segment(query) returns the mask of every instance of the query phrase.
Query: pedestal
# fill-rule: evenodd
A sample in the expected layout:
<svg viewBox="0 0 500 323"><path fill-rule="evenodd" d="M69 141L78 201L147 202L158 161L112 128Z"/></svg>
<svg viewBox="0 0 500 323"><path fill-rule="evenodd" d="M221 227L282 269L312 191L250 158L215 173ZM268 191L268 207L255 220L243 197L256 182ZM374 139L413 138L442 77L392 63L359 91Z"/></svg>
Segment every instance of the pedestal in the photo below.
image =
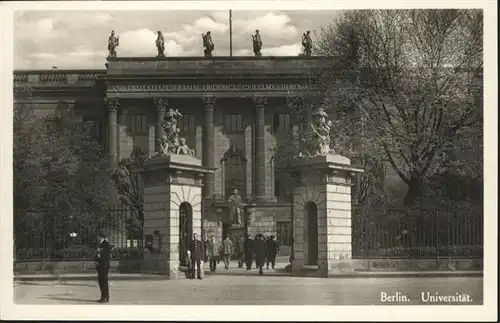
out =
<svg viewBox="0 0 500 323"><path fill-rule="evenodd" d="M142 268L143 272L163 275L170 280L185 276L179 272L180 261L186 253L193 238L193 233L197 233L200 240L202 232L202 185L203 176L214 171L203 167L200 160L192 156L171 154L173 155L160 156L147 160L142 170L135 170L140 173L144 187L144 223L143 227L145 244Z"/></svg>
<svg viewBox="0 0 500 323"><path fill-rule="evenodd" d="M290 171L296 180L293 191L293 211L294 241L292 271L293 275L302 275L303 270L315 271L318 277L326 277L334 273L352 271L351 256L351 239L352 235L351 224L351 177L358 173L363 173L362 168L351 166L348 158L338 155L327 155L296 159L293 163Z"/></svg>

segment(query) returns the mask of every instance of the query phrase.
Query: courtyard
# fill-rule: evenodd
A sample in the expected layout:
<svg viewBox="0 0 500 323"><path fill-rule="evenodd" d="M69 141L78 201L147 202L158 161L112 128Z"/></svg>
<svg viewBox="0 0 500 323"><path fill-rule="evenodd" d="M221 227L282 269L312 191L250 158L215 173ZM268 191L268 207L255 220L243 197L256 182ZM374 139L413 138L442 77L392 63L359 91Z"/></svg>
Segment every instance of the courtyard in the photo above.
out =
<svg viewBox="0 0 500 323"><path fill-rule="evenodd" d="M110 286L111 300L110 305L425 305L481 305L483 301L483 277L425 277L335 278L326 279L282 276L259 276L255 273L249 275L225 276L207 276L202 280L148 280L112 281ZM58 284L51 281L35 281L31 282L16 282L14 288L14 302L19 305L98 305L95 301L99 296L99 289L96 281L69 281L63 284ZM452 303L422 301L422 293L433 295L450 296L463 295L464 301ZM395 296L390 300L389 296Z"/></svg>

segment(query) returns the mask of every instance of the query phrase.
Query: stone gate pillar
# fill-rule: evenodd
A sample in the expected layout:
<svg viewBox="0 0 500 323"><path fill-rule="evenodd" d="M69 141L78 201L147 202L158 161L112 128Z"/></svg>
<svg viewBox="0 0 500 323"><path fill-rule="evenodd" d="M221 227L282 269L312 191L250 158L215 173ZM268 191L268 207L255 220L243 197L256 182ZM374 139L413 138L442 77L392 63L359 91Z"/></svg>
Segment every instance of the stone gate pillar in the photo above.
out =
<svg viewBox="0 0 500 323"><path fill-rule="evenodd" d="M184 211L190 218L189 224L193 224L189 233L197 233L201 241L202 215L202 186L203 175L214 172L202 166L201 160L189 155L170 154L158 156L145 161L143 169L139 170L144 186L144 223L143 228L145 241L142 271L148 273L160 274L169 279L176 279L179 275L180 244L179 227L180 210L182 205ZM188 236L188 242L193 238Z"/></svg>
<svg viewBox="0 0 500 323"><path fill-rule="evenodd" d="M293 191L293 223L294 241L292 271L293 275L300 275L305 267L315 270L318 276L327 277L332 273L348 271L352 271L351 258L351 176L364 171L360 168L351 166L348 158L338 155L319 155L317 156L296 159L292 164L291 172L296 181ZM312 221L316 221L317 228L312 228L313 223L309 220L310 212L317 212ZM310 248L312 243L318 245ZM311 251L318 255L310 255ZM315 230L311 237L311 230ZM310 258L315 263L311 264Z"/></svg>

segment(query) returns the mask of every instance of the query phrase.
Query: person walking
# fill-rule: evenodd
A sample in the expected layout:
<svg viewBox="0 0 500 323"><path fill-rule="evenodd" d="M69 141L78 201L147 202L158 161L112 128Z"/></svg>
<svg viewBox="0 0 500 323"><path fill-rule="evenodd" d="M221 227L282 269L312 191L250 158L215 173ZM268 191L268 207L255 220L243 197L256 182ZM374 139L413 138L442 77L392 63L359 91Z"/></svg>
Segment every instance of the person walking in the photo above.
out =
<svg viewBox="0 0 500 323"><path fill-rule="evenodd" d="M254 241L254 246L255 260L257 268L259 268L259 275L263 275L263 267L265 263L266 257L266 243L262 234L257 234Z"/></svg>
<svg viewBox="0 0 500 323"><path fill-rule="evenodd" d="M248 271L252 269L253 257L254 256L253 249L253 243L254 241L249 236L245 242L244 248L245 252L245 256L246 270Z"/></svg>
<svg viewBox="0 0 500 323"><path fill-rule="evenodd" d="M202 249L204 250L203 261L205 263L209 261L208 252L208 243L209 245L210 241L207 235L205 235L205 237L203 245L204 248Z"/></svg>
<svg viewBox="0 0 500 323"><path fill-rule="evenodd" d="M225 268L227 270L229 269L229 265L233 251L234 248L233 243L229 237L229 235L227 235L225 240L223 241L222 248L223 259Z"/></svg>
<svg viewBox="0 0 500 323"><path fill-rule="evenodd" d="M269 247L269 236L267 236L266 238L265 236L266 248L266 269L269 269L269 253L268 255Z"/></svg>
<svg viewBox="0 0 500 323"><path fill-rule="evenodd" d="M243 268L243 264L245 259L245 246L244 248L245 241L243 236L241 236L239 240L238 239L236 247L237 251L238 263L238 268Z"/></svg>
<svg viewBox="0 0 500 323"><path fill-rule="evenodd" d="M274 236L272 234L267 242L267 254L266 252L267 258L266 268L269 269L269 265L271 262L272 268L273 269L275 269L276 258L278 253L279 253L279 245Z"/></svg>
<svg viewBox="0 0 500 323"><path fill-rule="evenodd" d="M109 302L109 287L108 276L110 264L111 252L111 246L109 242L106 238L105 232L100 232L98 236L99 244L95 259L95 263L98 276L98 282L101 294L100 298L97 302L101 303L105 303Z"/></svg>
<svg viewBox="0 0 500 323"><path fill-rule="evenodd" d="M202 243L199 239L198 241L198 237L197 233L193 233L193 239L190 246L189 250L191 254L191 262L192 272L191 279L194 279L195 272L195 270L197 274L197 278L201 280L202 279L201 272L201 262L203 259L203 245Z"/></svg>
<svg viewBox="0 0 500 323"><path fill-rule="evenodd" d="M207 245L207 254L209 262L211 272L215 272L216 271L217 263L220 252L220 248L219 244L216 240L215 235L212 235L210 240Z"/></svg>

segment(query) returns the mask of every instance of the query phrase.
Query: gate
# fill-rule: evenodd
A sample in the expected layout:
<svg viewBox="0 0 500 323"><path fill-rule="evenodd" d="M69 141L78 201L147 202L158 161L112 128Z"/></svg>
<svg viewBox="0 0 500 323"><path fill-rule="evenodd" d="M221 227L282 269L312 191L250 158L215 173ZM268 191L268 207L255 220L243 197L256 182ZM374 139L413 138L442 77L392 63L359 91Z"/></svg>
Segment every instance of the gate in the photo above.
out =
<svg viewBox="0 0 500 323"><path fill-rule="evenodd" d="M181 264L186 264L187 258L187 252L189 249L189 244L192 238L193 231L192 214L192 206L187 202L183 202L179 207L179 259Z"/></svg>

